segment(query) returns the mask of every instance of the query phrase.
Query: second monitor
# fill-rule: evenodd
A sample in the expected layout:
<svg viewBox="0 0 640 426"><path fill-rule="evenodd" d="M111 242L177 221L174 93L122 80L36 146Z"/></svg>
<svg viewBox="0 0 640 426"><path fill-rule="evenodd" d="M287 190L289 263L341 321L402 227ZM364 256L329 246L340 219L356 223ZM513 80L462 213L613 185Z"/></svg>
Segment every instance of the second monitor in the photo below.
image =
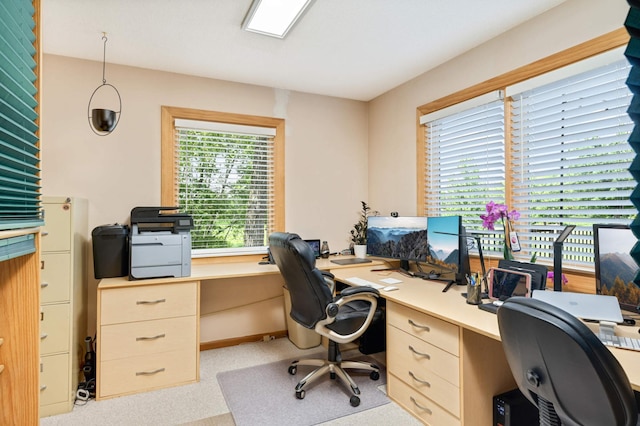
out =
<svg viewBox="0 0 640 426"><path fill-rule="evenodd" d="M440 271L456 275L454 281L458 284L466 284L465 275L469 273L469 262L466 237L460 216L424 217L410 217L406 216L394 217L370 216L368 220L367 237L367 255L372 256L400 260L400 269L409 270L409 261L428 263Z"/></svg>

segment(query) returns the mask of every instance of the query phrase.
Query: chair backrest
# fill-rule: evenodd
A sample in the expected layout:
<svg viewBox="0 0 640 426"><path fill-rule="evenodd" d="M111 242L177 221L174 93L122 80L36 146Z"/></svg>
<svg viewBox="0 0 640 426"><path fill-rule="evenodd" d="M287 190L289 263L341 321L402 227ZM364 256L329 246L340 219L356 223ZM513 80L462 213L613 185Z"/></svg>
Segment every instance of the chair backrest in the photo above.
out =
<svg viewBox="0 0 640 426"><path fill-rule="evenodd" d="M539 300L520 297L514 297L507 300L497 312L502 344L511 370L519 388L529 400L540 407L539 400L543 399L551 403L563 425L636 425L638 414L634 394L626 374L614 356L585 324L575 317L564 311Z"/></svg>
<svg viewBox="0 0 640 426"><path fill-rule="evenodd" d="M290 316L297 322L307 328L313 329L318 321L326 318L326 308L332 299L331 291L322 274L315 266L315 255L310 246L296 234L288 233L272 233L269 238L269 247L274 260L284 279L291 298L291 309Z"/></svg>

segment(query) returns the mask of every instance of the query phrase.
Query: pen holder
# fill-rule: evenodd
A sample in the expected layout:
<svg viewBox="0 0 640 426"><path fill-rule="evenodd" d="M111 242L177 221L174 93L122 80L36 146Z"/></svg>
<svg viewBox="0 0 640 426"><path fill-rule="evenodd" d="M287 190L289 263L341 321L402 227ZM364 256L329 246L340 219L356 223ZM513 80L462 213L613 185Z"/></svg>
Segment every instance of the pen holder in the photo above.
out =
<svg viewBox="0 0 640 426"><path fill-rule="evenodd" d="M466 301L468 304L477 305L481 304L481 291L482 289L480 283L475 285L467 284L467 294Z"/></svg>

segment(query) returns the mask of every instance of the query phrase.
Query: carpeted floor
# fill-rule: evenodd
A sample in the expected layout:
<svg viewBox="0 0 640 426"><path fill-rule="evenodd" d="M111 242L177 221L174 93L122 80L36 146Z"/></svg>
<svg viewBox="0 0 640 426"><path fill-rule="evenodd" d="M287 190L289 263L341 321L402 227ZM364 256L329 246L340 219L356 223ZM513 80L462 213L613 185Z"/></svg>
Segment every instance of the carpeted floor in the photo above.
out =
<svg viewBox="0 0 640 426"><path fill-rule="evenodd" d="M297 374L292 375L287 372L291 360L284 360L276 362L237 370L218 373L217 378L236 425L241 426L259 425L264 426L308 426L318 424L385 404L391 402L386 395L386 370L382 365L379 380L372 380L366 370L351 370L347 371L360 389L360 404L354 408L349 402L351 395L347 386L338 379L332 381L326 373L309 385L304 400L297 399L294 395L294 390L298 382L317 367L298 365ZM356 354L345 354L344 359L352 359L374 364L378 364L374 358L360 355L356 350ZM322 359L325 354L321 352L310 357Z"/></svg>
<svg viewBox="0 0 640 426"><path fill-rule="evenodd" d="M200 383L181 386L100 401L89 400L85 405L77 405L72 412L40 419L40 426L81 426L174 425L205 426L211 425L230 426L235 425L216 377L219 372L239 369L299 357L307 357L318 352L321 348L300 350L286 338L205 351L200 353ZM396 404L392 402L384 405L323 423L334 426L358 424L377 425L399 424L404 425L421 425L421 423ZM384 364L384 353L375 356L378 362Z"/></svg>

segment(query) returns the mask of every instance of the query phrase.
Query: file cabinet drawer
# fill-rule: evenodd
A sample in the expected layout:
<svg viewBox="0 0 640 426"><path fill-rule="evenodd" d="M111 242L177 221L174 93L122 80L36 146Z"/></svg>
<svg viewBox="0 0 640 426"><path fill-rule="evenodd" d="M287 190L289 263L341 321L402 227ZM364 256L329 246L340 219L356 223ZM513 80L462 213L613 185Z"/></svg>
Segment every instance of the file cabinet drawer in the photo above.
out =
<svg viewBox="0 0 640 426"><path fill-rule="evenodd" d="M388 377L388 382L387 386L389 395L392 395L392 399L419 418L423 422L428 425L435 426L461 426L461 421L457 418L449 413L433 401L427 398L391 374Z"/></svg>
<svg viewBox="0 0 640 426"><path fill-rule="evenodd" d="M45 203L45 223L42 228L41 249L43 252L58 251L67 251L71 250L71 239L73 234L71 231L71 203L50 204Z"/></svg>
<svg viewBox="0 0 640 426"><path fill-rule="evenodd" d="M442 406L457 417L460 416L459 359L453 355L412 336L394 327L388 327L387 334L387 361L389 373L395 375L413 388Z"/></svg>
<svg viewBox="0 0 640 426"><path fill-rule="evenodd" d="M197 282L186 282L182 283L138 286L128 288L124 287L111 289L101 292L101 321L101 325L124 323L128 322L194 315L197 311Z"/></svg>
<svg viewBox="0 0 640 426"><path fill-rule="evenodd" d="M44 304L54 302L63 302L70 300L70 288L69 284L71 280L71 264L70 262L71 256L69 252L66 253L41 253L41 303Z"/></svg>
<svg viewBox="0 0 640 426"><path fill-rule="evenodd" d="M69 348L70 330L69 326L70 316L70 307L68 303L63 304L45 305L41 307L40 338L40 350L42 355L60 352L68 352Z"/></svg>
<svg viewBox="0 0 640 426"><path fill-rule="evenodd" d="M57 355L42 356L41 361L40 386L40 405L44 406L57 403L68 401L70 397L69 368L69 354L59 354Z"/></svg>
<svg viewBox="0 0 640 426"><path fill-rule="evenodd" d="M429 343L459 357L459 330L458 326L420 312L411 309L395 303L391 302L387 304L387 320L388 324L396 327Z"/></svg>
<svg viewBox="0 0 640 426"><path fill-rule="evenodd" d="M196 382L197 376L196 358L192 347L185 350L133 357L101 362L100 367L101 368L99 386L100 397L105 398L154 389L169 386Z"/></svg>
<svg viewBox="0 0 640 426"><path fill-rule="evenodd" d="M103 347L101 353L101 360L105 361L179 350L186 348L196 351L198 342L196 340L197 321L195 316L185 317L102 326L101 331L101 340Z"/></svg>

